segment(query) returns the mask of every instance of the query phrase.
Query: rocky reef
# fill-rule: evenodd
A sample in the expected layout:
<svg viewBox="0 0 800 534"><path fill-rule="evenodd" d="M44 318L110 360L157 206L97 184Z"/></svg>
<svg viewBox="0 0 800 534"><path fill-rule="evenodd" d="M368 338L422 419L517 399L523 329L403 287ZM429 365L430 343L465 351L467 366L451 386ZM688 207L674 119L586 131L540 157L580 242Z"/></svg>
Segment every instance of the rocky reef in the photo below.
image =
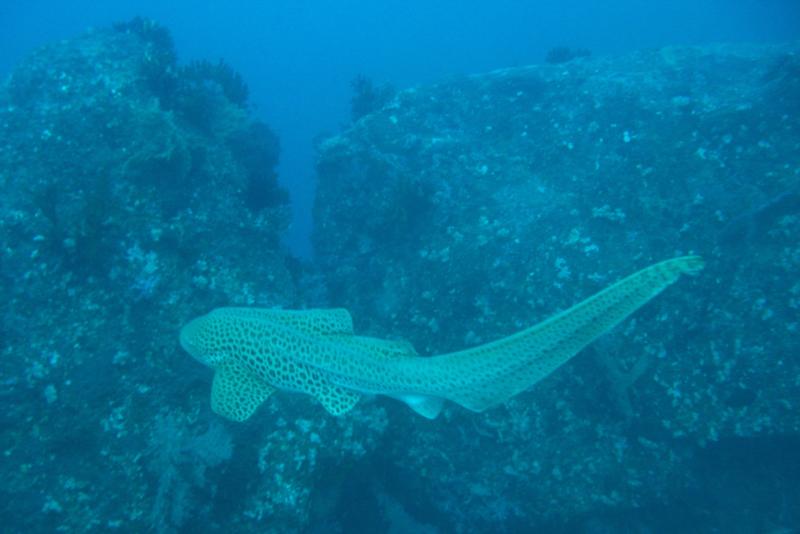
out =
<svg viewBox="0 0 800 534"><path fill-rule="evenodd" d="M19 65L0 90L0 223L2 379L2 524L16 531L91 531L158 532L214 530L224 521L226 531L263 531L264 515L281 530L306 524L311 482L325 467L326 452L314 450L323 437L338 463L363 456L372 446L368 432L354 432L352 428L386 426L379 409L373 416L316 424L295 415L278 416L278 404L270 425L237 426L224 424L209 411L210 373L179 350L176 331L190 318L222 304L299 306L295 280L300 271L278 243L290 217L286 195L276 182L279 142L268 126L254 119L247 107L245 82L225 63L178 64L168 31L150 20L138 19L39 49Z"/></svg>
<svg viewBox="0 0 800 534"><path fill-rule="evenodd" d="M179 63L168 30L149 20L137 19L44 47L27 57L0 88L0 332L2 523L17 531L176 532L469 532L694 530L761 531L798 523L798 448L797 320L800 213L800 63L797 46L730 46L668 49L491 72L399 92L319 148L314 268L303 267L279 245L290 216L287 196L275 179L280 143L268 126L252 117L245 81L225 62ZM707 257L707 271L673 288L536 388L480 415L452 405L431 422L391 399L369 399L343 418L330 417L308 397L276 395L245 425L221 420L209 408L210 372L179 349L176 332L187 320L219 305L349 308L360 334L410 340L422 355L484 343L532 324L654 261L690 251Z"/></svg>
<svg viewBox="0 0 800 534"><path fill-rule="evenodd" d="M392 465L430 513L453 520L459 532L530 527L695 530L709 528L760 530L798 520L797 493L780 469L775 454L797 463L799 362L796 343L800 256L800 122L800 60L796 46L718 46L662 49L609 58L576 59L567 63L501 70L403 91L381 110L359 120L351 129L324 142L319 157L314 243L332 304L348 307L360 325L375 335L405 336L423 353L434 354L485 342L516 331L582 299L629 272L653 261L689 252L706 255L710 266L701 277L672 289L545 382L496 410L478 415L453 407L435 424L393 414ZM792 494L786 501L766 503L770 494ZM414 435L412 445L398 436Z"/></svg>

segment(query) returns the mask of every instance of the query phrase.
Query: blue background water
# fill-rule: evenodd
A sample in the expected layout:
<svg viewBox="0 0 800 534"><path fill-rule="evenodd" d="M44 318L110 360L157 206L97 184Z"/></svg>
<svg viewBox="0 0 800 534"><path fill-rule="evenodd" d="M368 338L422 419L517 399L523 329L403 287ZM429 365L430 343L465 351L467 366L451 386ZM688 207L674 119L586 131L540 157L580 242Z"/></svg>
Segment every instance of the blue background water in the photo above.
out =
<svg viewBox="0 0 800 534"><path fill-rule="evenodd" d="M536 2L510 1L353 1L343 2L282 0L266 2L200 2L124 1L100 3L86 0L63 2L34 0L26 2L3 2L0 6L0 74L7 75L16 63L34 47L76 34L89 27L101 27L139 15L153 18L171 29L181 61L222 57L247 80L257 112L279 135L282 146L280 179L291 191L295 220L286 240L297 254L309 256L310 207L313 197L314 136L335 131L349 119L350 80L360 75L401 88L458 74L540 62L549 48L560 45L586 47L598 56L648 47L715 42L788 41L800 36L800 4L794 0L675 0L667 2L554 0Z"/></svg>

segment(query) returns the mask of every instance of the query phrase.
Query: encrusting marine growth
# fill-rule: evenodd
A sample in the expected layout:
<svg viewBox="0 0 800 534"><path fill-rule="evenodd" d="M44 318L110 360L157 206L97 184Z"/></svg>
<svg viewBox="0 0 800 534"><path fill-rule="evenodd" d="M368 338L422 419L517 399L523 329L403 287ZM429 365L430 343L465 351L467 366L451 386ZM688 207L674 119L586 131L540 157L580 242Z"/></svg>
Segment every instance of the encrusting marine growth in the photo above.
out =
<svg viewBox="0 0 800 534"><path fill-rule="evenodd" d="M597 337L615 326L686 273L694 273L703 268L703 260L695 255L661 261L627 277L570 308L534 326L499 340L461 351L429 357L420 357L409 343L354 335L350 314L344 309L285 310L250 308L219 308L193 320L180 331L180 343L187 352L215 370L212 389L212 410L225 417L237 421L245 420L277 389L306 393L318 399L330 414L339 415L348 412L365 393L386 395L407 403L413 410L430 419L437 417L446 399L479 413L529 388L566 362Z"/></svg>

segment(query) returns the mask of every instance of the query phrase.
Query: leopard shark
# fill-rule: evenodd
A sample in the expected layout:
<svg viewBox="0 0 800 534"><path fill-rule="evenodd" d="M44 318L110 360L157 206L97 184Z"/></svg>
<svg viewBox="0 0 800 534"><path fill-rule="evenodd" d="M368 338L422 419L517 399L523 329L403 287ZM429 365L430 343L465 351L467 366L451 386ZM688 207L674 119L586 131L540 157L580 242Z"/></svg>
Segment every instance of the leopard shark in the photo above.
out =
<svg viewBox="0 0 800 534"><path fill-rule="evenodd" d="M614 327L686 273L695 273L704 267L699 256L684 256L663 261L642 269L573 306L533 326L498 340L460 351L426 357L420 356L408 342L355 335L350 314L344 308L295 310L231 307L218 308L189 322L180 330L180 345L191 355L214 370L211 392L211 410L224 417L236 421L246 421L276 390L301 392L315 397L330 414L341 415L351 410L364 395L385 395L402 401L422 416L434 420L447 400L477 413L491 408L528 389L568 361L596 338Z"/></svg>

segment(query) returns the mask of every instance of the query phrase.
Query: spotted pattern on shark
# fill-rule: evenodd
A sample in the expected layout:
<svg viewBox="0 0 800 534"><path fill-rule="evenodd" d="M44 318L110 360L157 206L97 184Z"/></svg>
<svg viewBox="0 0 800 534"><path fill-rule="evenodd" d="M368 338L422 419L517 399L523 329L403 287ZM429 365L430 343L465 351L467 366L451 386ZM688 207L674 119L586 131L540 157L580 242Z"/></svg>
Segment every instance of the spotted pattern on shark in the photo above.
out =
<svg viewBox="0 0 800 534"><path fill-rule="evenodd" d="M529 388L569 360L596 338L614 327L674 282L683 274L693 274L703 268L703 260L696 256L685 256L664 261L638 271L568 309L534 326L499 340L457 352L428 357L419 356L409 343L355 335L351 318L346 309L283 310L252 308L219 308L193 320L180 331L180 343L196 359L216 370L212 387L212 409L222 416L239 421L247 420L275 390L295 391L311 395L332 415L342 415L352 409L364 394L382 394L401 400L418 413L430 419L437 417L445 400L478 412L491 408Z"/></svg>

